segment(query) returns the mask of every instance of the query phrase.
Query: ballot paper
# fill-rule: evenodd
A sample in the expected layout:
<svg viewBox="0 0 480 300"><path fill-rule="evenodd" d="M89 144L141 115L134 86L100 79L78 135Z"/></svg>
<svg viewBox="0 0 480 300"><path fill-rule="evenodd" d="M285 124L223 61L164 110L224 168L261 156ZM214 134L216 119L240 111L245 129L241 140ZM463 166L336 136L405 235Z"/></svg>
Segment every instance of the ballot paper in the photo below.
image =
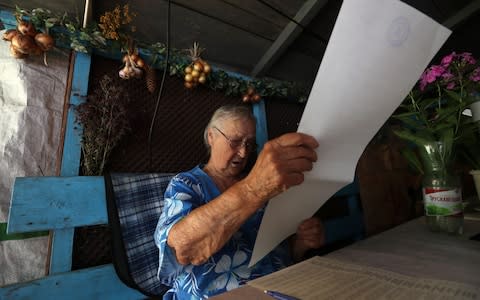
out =
<svg viewBox="0 0 480 300"><path fill-rule="evenodd" d="M435 300L440 299L478 299L480 295L480 288L469 284L423 277L410 276L373 267L359 265L325 257L316 256L300 263L266 276L248 282L249 285L261 290L275 290L302 300L331 299L413 299Z"/></svg>
<svg viewBox="0 0 480 300"><path fill-rule="evenodd" d="M357 162L365 147L410 91L436 53L452 32L417 10L398 0L344 0L305 108L298 130L311 135L317 139L320 145L317 150L318 158L312 171L307 173L304 182L269 201L259 231L250 264L255 264L283 240L295 232L301 221L312 216L331 196L348 183L352 182Z"/></svg>

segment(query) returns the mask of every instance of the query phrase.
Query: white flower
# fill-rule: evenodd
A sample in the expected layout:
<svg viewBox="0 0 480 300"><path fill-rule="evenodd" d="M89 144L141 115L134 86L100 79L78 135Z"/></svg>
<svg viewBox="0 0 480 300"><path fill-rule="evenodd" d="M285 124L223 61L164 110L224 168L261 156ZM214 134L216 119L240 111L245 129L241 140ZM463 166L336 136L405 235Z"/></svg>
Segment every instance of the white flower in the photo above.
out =
<svg viewBox="0 0 480 300"><path fill-rule="evenodd" d="M212 281L207 290L219 290L224 288L228 291L238 287L239 285L239 279L248 279L251 272L246 263L247 258L247 254L242 251L237 251L234 255L232 261L231 256L223 255L216 265L214 270L216 274L221 274L216 279Z"/></svg>

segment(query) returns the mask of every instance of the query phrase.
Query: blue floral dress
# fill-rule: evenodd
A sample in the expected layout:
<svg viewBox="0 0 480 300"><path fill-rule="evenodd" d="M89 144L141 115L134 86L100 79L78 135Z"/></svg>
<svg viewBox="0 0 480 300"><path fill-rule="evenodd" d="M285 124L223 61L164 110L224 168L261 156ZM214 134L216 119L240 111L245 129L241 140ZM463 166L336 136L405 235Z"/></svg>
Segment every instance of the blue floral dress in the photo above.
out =
<svg viewBox="0 0 480 300"><path fill-rule="evenodd" d="M168 234L173 225L194 209L209 202L221 194L212 180L202 169L200 165L191 170L177 175L172 179L165 193L164 206L154 236L155 242L159 249L159 264L158 277L162 283L172 287L164 296L163 299L202 299L234 289L252 279L271 273L291 264L291 260L286 241L281 244L260 261L248 269L248 263L250 259L260 223L265 209L261 209L251 216L226 244L205 263L198 266L191 265L183 266L178 263L173 252L166 242Z"/></svg>

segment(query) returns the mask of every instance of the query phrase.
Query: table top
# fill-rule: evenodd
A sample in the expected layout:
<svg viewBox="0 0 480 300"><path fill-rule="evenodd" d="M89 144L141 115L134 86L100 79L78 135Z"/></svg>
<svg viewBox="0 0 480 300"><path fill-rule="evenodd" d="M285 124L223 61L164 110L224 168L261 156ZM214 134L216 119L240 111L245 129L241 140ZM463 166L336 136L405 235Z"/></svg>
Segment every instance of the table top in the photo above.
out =
<svg viewBox="0 0 480 300"><path fill-rule="evenodd" d="M354 266L366 267L410 278L418 278L429 280L442 280L469 285L475 287L480 287L480 242L469 239L474 235L480 233L480 221L465 220L464 227L464 234L459 236L432 232L426 227L425 221L423 217L408 222L339 250L330 253L323 257ZM254 299L272 299L257 288L250 286L244 286L235 290L213 297L217 300Z"/></svg>
<svg viewBox="0 0 480 300"><path fill-rule="evenodd" d="M425 223L425 219L422 217L411 221L359 242L331 253L328 257L339 259L343 261L379 268L411 276L440 279L465 283L480 287L480 241L469 240L474 235L480 233L480 221L464 220L464 233L460 236L451 235L444 233L429 231Z"/></svg>

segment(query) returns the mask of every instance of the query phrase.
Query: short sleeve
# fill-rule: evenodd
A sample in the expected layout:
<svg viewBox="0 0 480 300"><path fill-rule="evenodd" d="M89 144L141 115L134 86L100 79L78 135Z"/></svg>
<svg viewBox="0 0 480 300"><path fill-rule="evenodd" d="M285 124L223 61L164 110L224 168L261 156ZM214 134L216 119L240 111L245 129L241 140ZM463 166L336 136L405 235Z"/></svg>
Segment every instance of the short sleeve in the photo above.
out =
<svg viewBox="0 0 480 300"><path fill-rule="evenodd" d="M160 281L164 284L172 286L175 279L183 270L184 266L178 263L174 253L167 243L167 239L169 232L173 226L191 211L203 203L203 195L200 188L200 185L191 178L177 174L170 182L165 192L164 202L164 206L155 231L154 236L155 243L159 249L159 263L158 276Z"/></svg>

